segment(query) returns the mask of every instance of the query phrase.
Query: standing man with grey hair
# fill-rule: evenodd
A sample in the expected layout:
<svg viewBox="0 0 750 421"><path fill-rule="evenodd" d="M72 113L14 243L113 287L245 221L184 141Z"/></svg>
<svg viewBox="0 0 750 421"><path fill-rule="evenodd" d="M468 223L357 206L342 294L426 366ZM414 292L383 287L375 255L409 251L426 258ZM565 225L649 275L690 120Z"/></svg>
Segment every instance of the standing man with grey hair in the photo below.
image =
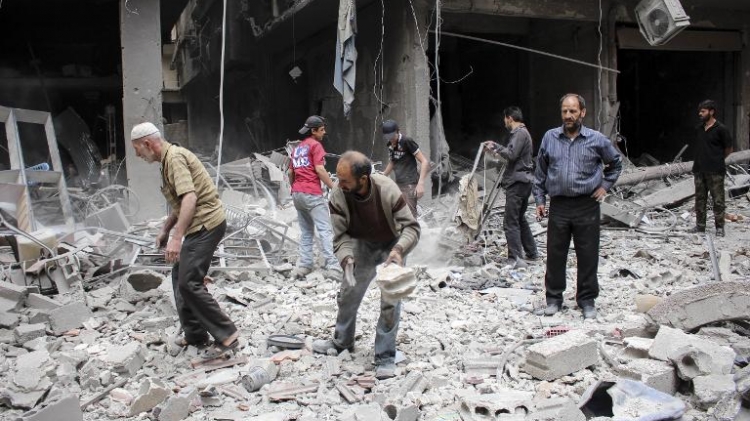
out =
<svg viewBox="0 0 750 421"><path fill-rule="evenodd" d="M302 142L293 149L288 176L290 181L293 201L298 214L298 221L300 228L299 258L294 273L294 277L302 277L312 272L314 268L314 257L313 248L316 229L325 261L325 275L335 280L340 280L342 273L339 263L334 254L332 242L333 233L331 227L329 211L321 186L321 181L330 189L334 188L334 184L325 168L325 151L321 142L326 134L326 120L320 116L314 115L307 118L299 133L307 136Z"/></svg>
<svg viewBox="0 0 750 421"><path fill-rule="evenodd" d="M376 273L376 266L384 262L402 265L406 256L416 245L420 236L420 226L409 210L402 193L391 179L379 174L372 174L372 162L359 152L349 151L341 156L337 166L338 186L332 191L330 205L331 215L334 231L334 248L342 266L353 266L354 285L342 281L337 298L338 311L333 340L316 340L313 344L313 352L325 354L353 348L355 337L357 312L364 296ZM381 296L380 314L376 328L375 349L376 378L382 379L393 377L395 373L396 340L400 318L401 302L386 300Z"/></svg>
<svg viewBox="0 0 750 421"><path fill-rule="evenodd" d="M697 129L697 135L695 147L695 157L692 170L694 176L696 224L689 232L702 233L706 231L706 224L708 193L711 194L715 228L717 236L721 237L725 236L725 187L724 182L726 171L725 159L733 151L733 142L728 128L716 119L716 103L711 100L704 100L699 105L699 116L702 122Z"/></svg>
<svg viewBox="0 0 750 421"><path fill-rule="evenodd" d="M389 151L389 161L383 173L385 176L389 176L391 172L395 172L395 180L403 194L413 215L417 219L417 202L424 194L424 182L430 169L429 161L420 150L419 146L412 138L402 135L396 120L385 120L382 125L382 132ZM420 165L421 170L417 171L417 161Z"/></svg>
<svg viewBox="0 0 750 421"><path fill-rule="evenodd" d="M596 318L595 300L600 292L597 278L600 232L600 203L619 177L622 167L621 158L611 141L599 132L582 125L586 112L585 100L578 94L566 94L560 99L562 126L547 131L542 140L537 158L534 187L537 218L545 217L546 196L550 196L549 219L547 230L547 266L545 280L547 306L543 313L549 316L559 312L563 303L563 293L566 288L566 276L567 256L572 237L577 258L577 278L576 301L585 319Z"/></svg>
<svg viewBox="0 0 750 421"><path fill-rule="evenodd" d="M204 356L207 359L217 358L236 351L239 347L238 330L208 291L204 283L215 250L226 230L225 214L217 190L204 166L193 153L186 149L167 142L153 124L148 122L134 126L131 132L131 141L138 157L149 163L159 163L162 180L161 190L172 210L156 240L156 247L160 248L166 245L165 254L166 261L174 264L172 271L172 281L177 311L185 336L174 341L181 346L193 345L199 347L209 346L209 333L215 340Z"/></svg>
<svg viewBox="0 0 750 421"><path fill-rule="evenodd" d="M506 191L506 200L503 226L508 247L508 261L517 268L529 266L523 259L537 260L538 256L537 246L525 215L534 178L532 157L533 151L533 145L531 137L523 121L523 115L521 109L515 105L503 110L505 127L510 131L510 138L506 147L491 140L484 142L485 149L496 155L503 157L507 162L501 181L501 187Z"/></svg>

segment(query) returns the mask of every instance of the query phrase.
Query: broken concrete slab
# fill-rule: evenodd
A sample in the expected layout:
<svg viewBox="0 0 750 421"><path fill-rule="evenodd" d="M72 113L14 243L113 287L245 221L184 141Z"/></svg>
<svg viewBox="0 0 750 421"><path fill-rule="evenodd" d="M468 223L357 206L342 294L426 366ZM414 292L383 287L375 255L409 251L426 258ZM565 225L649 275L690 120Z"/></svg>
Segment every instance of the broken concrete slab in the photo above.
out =
<svg viewBox="0 0 750 421"><path fill-rule="evenodd" d="M736 391L736 387L733 375L729 374L719 375L698 376L693 379L693 383L694 393L698 403L702 408L707 409L718 403L725 395L734 395Z"/></svg>
<svg viewBox="0 0 750 421"><path fill-rule="evenodd" d="M61 334L71 329L82 327L84 322L91 318L94 315L84 302L77 302L75 303L69 304L53 310L49 311L50 325L54 334Z"/></svg>
<svg viewBox="0 0 750 421"><path fill-rule="evenodd" d="M585 421L586 417L575 402L568 398L551 398L535 403L533 412L526 416L525 421L554 421L558 420L575 421Z"/></svg>
<svg viewBox="0 0 750 421"><path fill-rule="evenodd" d="M68 395L48 404L43 409L29 411L20 416L20 421L59 421L63 420L68 421L83 421L83 414L81 410L78 396L72 395Z"/></svg>
<svg viewBox="0 0 750 421"><path fill-rule="evenodd" d="M0 328L13 329L20 324L20 315L15 313L5 312L0 312Z"/></svg>
<svg viewBox="0 0 750 421"><path fill-rule="evenodd" d="M636 199L633 202L644 208L668 205L681 202L691 197L695 194L695 189L693 177L688 177L671 186L654 192L644 197Z"/></svg>
<svg viewBox="0 0 750 421"><path fill-rule="evenodd" d="M18 344L22 344L36 338L46 336L46 325L40 323L38 324L22 324L16 327L13 331L15 339Z"/></svg>
<svg viewBox="0 0 750 421"><path fill-rule="evenodd" d="M663 361L644 358L637 358L620 367L619 373L624 377L639 381L655 389L668 394L674 394L677 388L678 380L674 367L670 364Z"/></svg>
<svg viewBox="0 0 750 421"><path fill-rule="evenodd" d="M459 411L464 420L483 420L485 414L508 414L525 416L533 406L532 400L533 396L532 392L505 389L492 394L471 394L462 398Z"/></svg>
<svg viewBox="0 0 750 421"><path fill-rule="evenodd" d="M26 409L30 409L34 408L42 397L47 394L47 390L27 391L19 391L9 388L0 389L0 402L4 402L8 406L12 408Z"/></svg>
<svg viewBox="0 0 750 421"><path fill-rule="evenodd" d="M129 411L129 416L137 415L143 412L149 411L164 401L169 396L171 392L163 382L156 378L145 378L142 382L137 395L132 401Z"/></svg>
<svg viewBox="0 0 750 421"><path fill-rule="evenodd" d="M659 331L648 354L653 358L665 361L671 361L676 364L680 378L687 379L713 374L729 374L734 363L735 353L731 348L719 345L695 335L686 334L680 330L671 328L667 326L662 326Z"/></svg>
<svg viewBox="0 0 750 421"><path fill-rule="evenodd" d="M565 375L570 374L590 366L598 364L599 360L597 342L585 332L580 330L574 330L530 346L527 351L526 362L522 367L526 372L541 380L553 380Z"/></svg>
<svg viewBox="0 0 750 421"><path fill-rule="evenodd" d="M59 302L52 298L39 294L35 293L31 293L26 299L26 307L34 309L49 310L53 310L63 306L63 304Z"/></svg>
<svg viewBox="0 0 750 421"><path fill-rule="evenodd" d="M750 282L733 281L735 282L727 282L703 284L695 287L675 292L651 309L648 313L657 323L664 324L687 331L690 331L706 324L727 320L750 319Z"/></svg>
<svg viewBox="0 0 750 421"><path fill-rule="evenodd" d="M736 384L736 389L742 396L747 398L750 397L750 364L734 373L733 378Z"/></svg>
<svg viewBox="0 0 750 421"><path fill-rule="evenodd" d="M189 415L191 402L198 395L198 391L195 388L191 387L182 390L176 395L169 396L168 400L154 410L159 421L179 421L185 419Z"/></svg>
<svg viewBox="0 0 750 421"><path fill-rule="evenodd" d="M37 287L23 286L17 285L10 282L0 282L0 312L16 311L21 309L25 302L27 296L31 293L39 293L39 289Z"/></svg>
<svg viewBox="0 0 750 421"><path fill-rule="evenodd" d="M122 346L117 346L113 345L109 347L106 354L102 357L102 361L111 365L115 372L133 375L141 368L145 361L144 352L142 345L136 342L132 342Z"/></svg>

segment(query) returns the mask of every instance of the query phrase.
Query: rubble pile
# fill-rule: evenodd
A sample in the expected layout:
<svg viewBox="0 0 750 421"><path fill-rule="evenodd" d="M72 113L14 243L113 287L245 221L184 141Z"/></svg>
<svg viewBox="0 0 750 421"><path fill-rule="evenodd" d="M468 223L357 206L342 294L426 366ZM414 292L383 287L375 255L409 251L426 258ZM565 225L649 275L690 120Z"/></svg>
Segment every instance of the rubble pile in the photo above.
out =
<svg viewBox="0 0 750 421"><path fill-rule="evenodd" d="M638 221L622 222L624 212L604 221L600 251L598 317L584 322L575 308L574 288L567 289L563 311L550 317L536 315L544 305L544 259L518 269L506 263L501 221L502 203L498 203L476 241L451 249L456 240L439 219L444 205L433 203L418 247L407 259L417 278L415 290L403 300L399 333L396 378L375 380L372 347L382 294L374 281L360 308L355 349L332 356L311 353L313 339L330 337L336 317L338 284L317 270L299 280L291 277L296 234L293 210L248 204L243 194L225 192L224 198L237 212L229 215L234 237L220 248L207 287L240 330L241 349L232 359L206 362L194 346L180 347L175 341L180 335L168 267L146 241L160 222L130 226L127 233L98 229L79 232L56 245L58 255L39 258L38 266L68 260L45 272L3 270L0 287L0 406L4 419L25 421L130 419L179 420L436 420L540 420L637 419L727 420L748 417L742 404L750 399L750 281L750 250L742 243L749 229L750 204L743 194L728 202L727 237L713 239L684 232L693 223L687 202L652 217L636 209ZM543 253L545 221L531 225ZM570 252L568 282L575 284L575 254ZM67 268L66 276L43 276Z"/></svg>

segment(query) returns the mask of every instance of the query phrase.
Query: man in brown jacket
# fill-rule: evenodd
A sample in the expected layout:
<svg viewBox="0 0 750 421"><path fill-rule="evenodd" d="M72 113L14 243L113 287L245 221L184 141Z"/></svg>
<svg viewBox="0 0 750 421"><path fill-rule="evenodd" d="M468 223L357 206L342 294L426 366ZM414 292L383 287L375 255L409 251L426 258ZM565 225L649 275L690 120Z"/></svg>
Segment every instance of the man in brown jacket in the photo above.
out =
<svg viewBox="0 0 750 421"><path fill-rule="evenodd" d="M420 228L396 183L389 178L379 174L372 174L372 162L359 152L349 151L341 156L337 168L338 186L332 191L329 204L334 233L334 250L342 266L353 265L355 285L343 281L337 298L338 312L333 340L316 340L313 345L314 352L326 354L353 348L356 326L357 311L368 288L376 274L376 266L384 262L390 262L402 265L405 257L417 244L420 234ZM400 316L401 303L381 299L381 310L376 330L375 351L376 377L380 379L393 377L395 373L396 340Z"/></svg>

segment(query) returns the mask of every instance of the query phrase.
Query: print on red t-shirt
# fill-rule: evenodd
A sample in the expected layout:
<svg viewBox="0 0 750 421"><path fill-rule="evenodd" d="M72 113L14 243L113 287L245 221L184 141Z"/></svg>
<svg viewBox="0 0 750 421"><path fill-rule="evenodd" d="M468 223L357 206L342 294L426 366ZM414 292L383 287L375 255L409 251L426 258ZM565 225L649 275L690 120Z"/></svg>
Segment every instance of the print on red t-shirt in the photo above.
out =
<svg viewBox="0 0 750 421"><path fill-rule="evenodd" d="M324 161L325 151L321 143L309 136L292 151L291 162L294 172L294 182L291 189L292 192L297 192L320 195L322 194L321 184L320 179L315 170L315 165L323 165Z"/></svg>

